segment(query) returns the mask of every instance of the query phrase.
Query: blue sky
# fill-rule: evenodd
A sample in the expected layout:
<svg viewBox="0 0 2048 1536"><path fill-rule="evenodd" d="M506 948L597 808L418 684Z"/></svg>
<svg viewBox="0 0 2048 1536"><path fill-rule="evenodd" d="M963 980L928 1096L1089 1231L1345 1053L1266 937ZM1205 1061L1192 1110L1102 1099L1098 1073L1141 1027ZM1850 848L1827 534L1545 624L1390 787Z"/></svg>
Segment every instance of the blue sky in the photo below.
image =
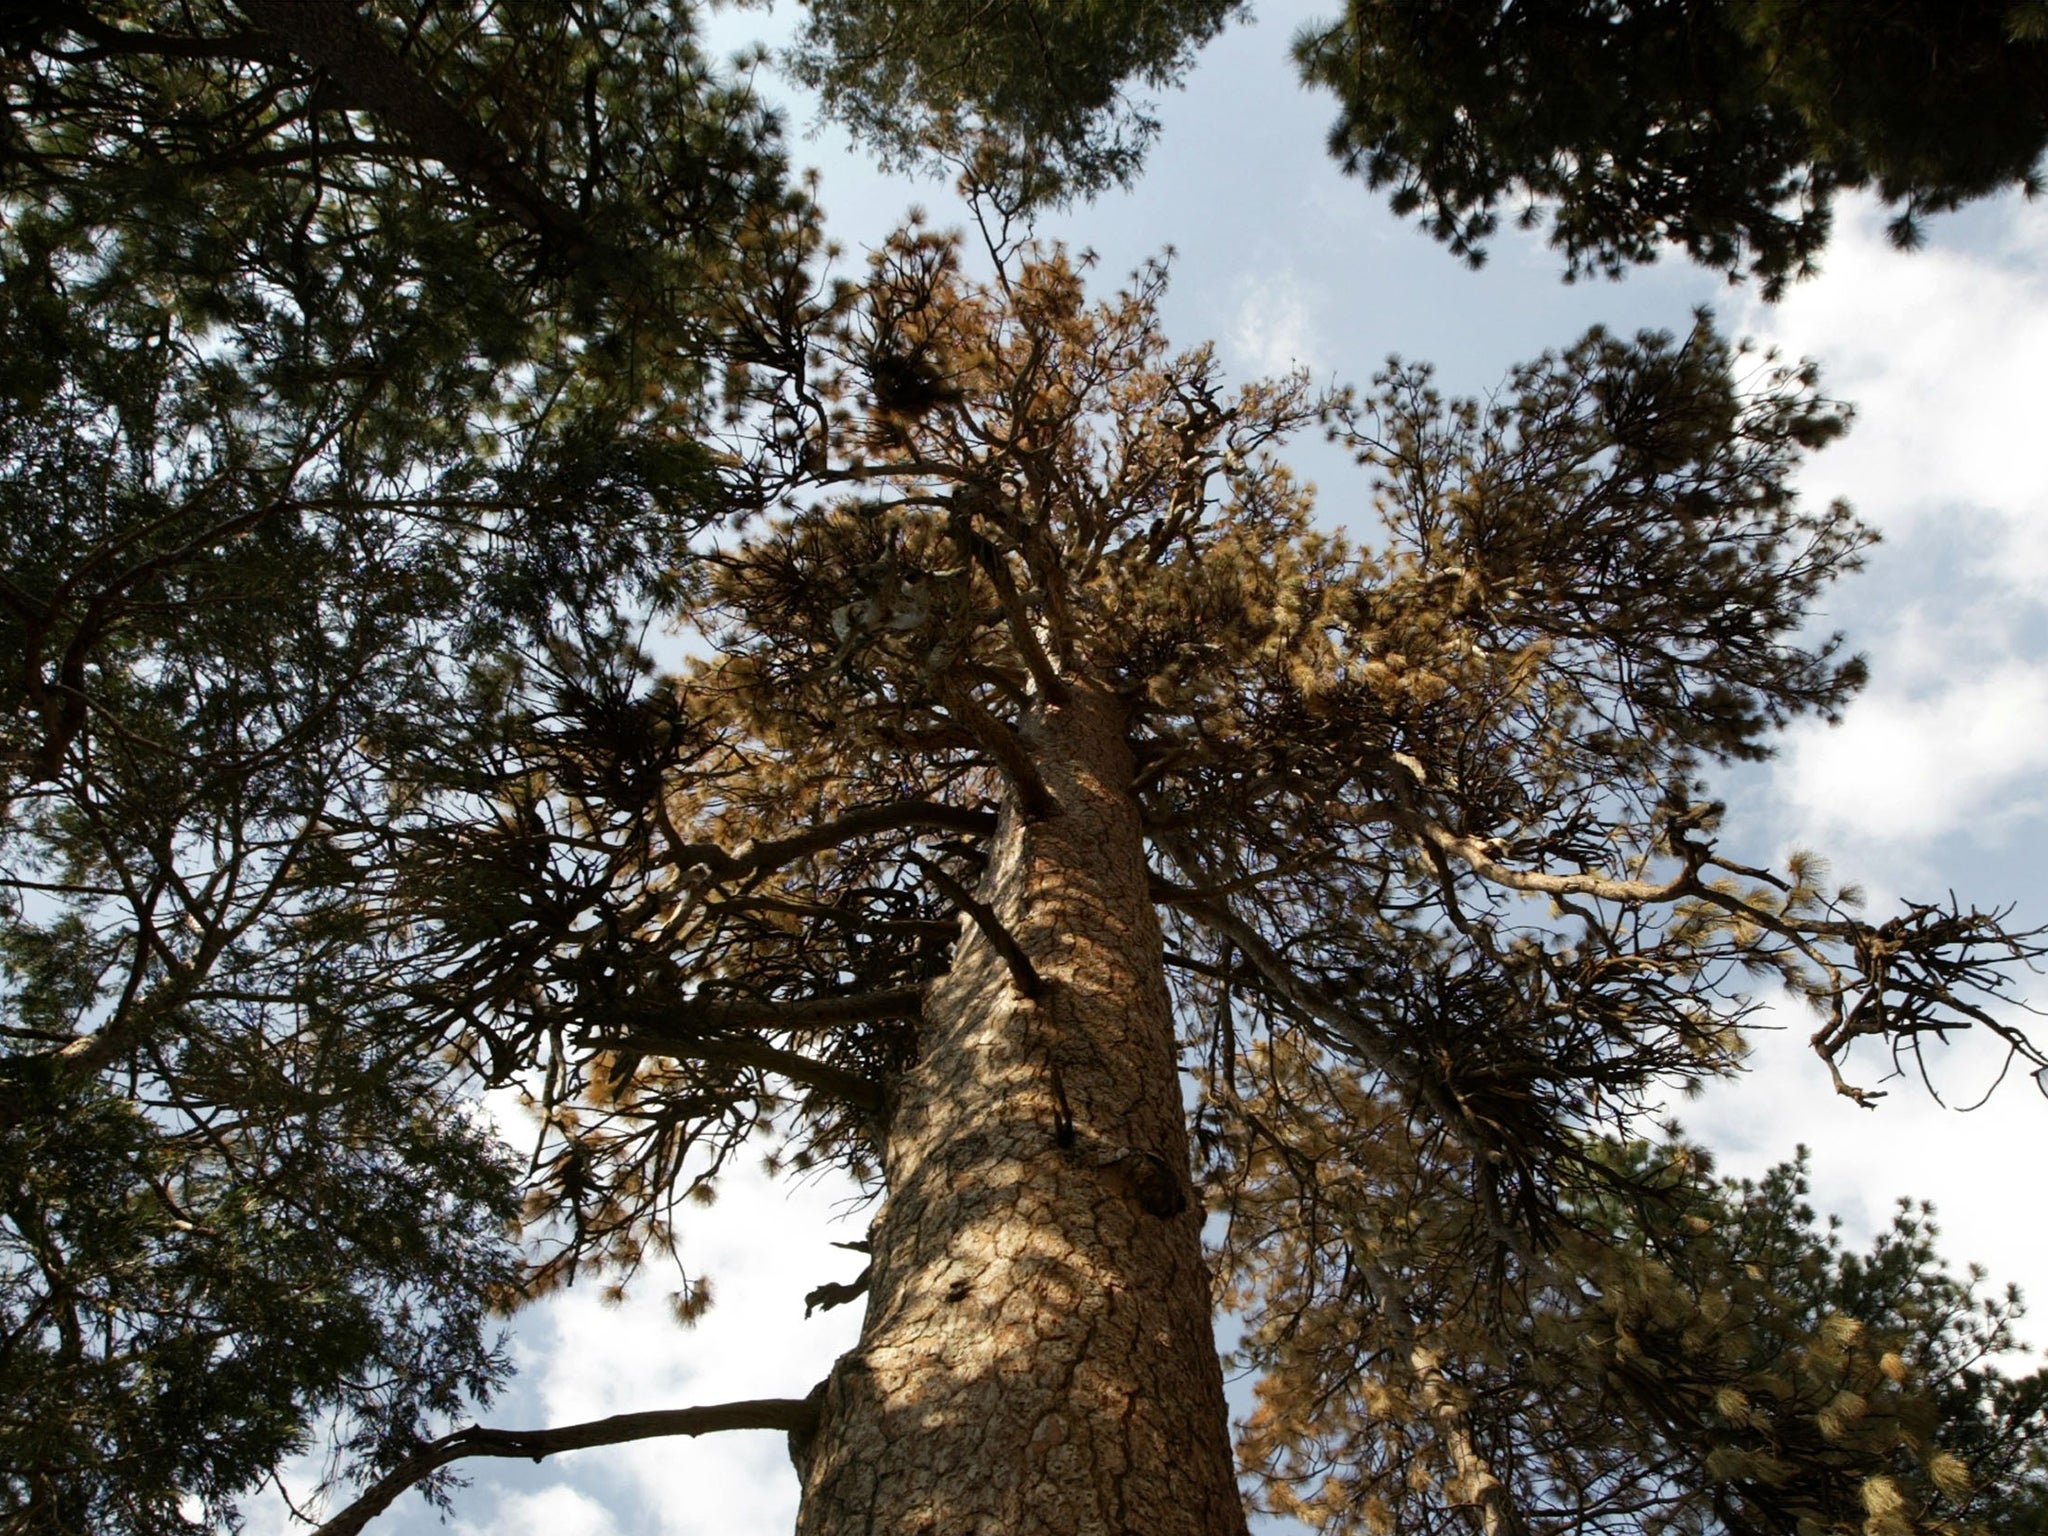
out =
<svg viewBox="0 0 2048 1536"><path fill-rule="evenodd" d="M1725 329L1819 359L1827 391L1858 406L1857 427L1804 473L1809 497L1846 496L1886 536L1867 573L1835 594L1825 617L1873 661L1873 682L1839 727L1798 726L1774 762L1728 782L1731 831L1760 858L1816 847L1882 911L1901 895L2019 904L2020 918L2048 921L2048 441L2048 204L2004 199L1931 224L1926 250L1894 252L1869 206L1845 205L1824 274L1775 307L1675 259L1616 283L1562 284L1558 257L1534 237L1503 233L1486 267L1473 273L1332 164L1322 146L1332 107L1298 88L1286 56L1290 35L1322 6L1272 3L1209 47L1186 90L1159 101L1162 136L1139 185L1044 221L1040 233L1098 253L1105 286L1168 245L1177 252L1165 319L1177 345L1210 341L1240 378L1306 365L1320 377L1365 382L1390 353L1434 361L1448 390L1483 394L1515 363L1570 342L1587 328L1683 330L1697 305L1712 305ZM528 1427L659 1406L803 1393L854 1338L854 1307L803 1320L801 1294L824 1279L850 1279L859 1260L828 1245L866 1227L834 1185L735 1185L685 1231L685 1262L712 1277L718 1304L694 1331L669 1322L658 1275L622 1307L580 1288L517 1319L520 1378L486 1421ZM1938 1203L1946 1253L2030 1289L2045 1310L2032 1336L2048 1343L2048 1237L2035 1187L2048 1175L2048 1101L2022 1076L1972 1115L1944 1109L1909 1082L1870 1112L1837 1098L1803 1042L1812 1025L1790 1009L1771 1011L1752 1073L1677 1108L1689 1130L1717 1147L1725 1171L1752 1172L1812 1145L1817 1201L1865 1233L1906 1193ZM584 1452L543 1464L483 1463L456 1505L456 1536L766 1536L791 1530L797 1489L779 1436L754 1434ZM789 103L797 161L819 168L819 194L850 269L917 202L942 226L963 217L946 186L881 178L833 132L806 138L804 103L766 75L762 87ZM1964 1048L1940 1062L1940 1085L1967 1104L1996 1065ZM1344 464L1304 453L1330 521L1347 520ZM775 16L750 9L719 13L716 34L734 47L774 30ZM394 1534L434 1530L433 1514L411 1497L373 1527ZM251 1536L285 1529L280 1509L252 1510ZM1868 1083L1886 1069L1875 1057L1854 1063Z"/></svg>

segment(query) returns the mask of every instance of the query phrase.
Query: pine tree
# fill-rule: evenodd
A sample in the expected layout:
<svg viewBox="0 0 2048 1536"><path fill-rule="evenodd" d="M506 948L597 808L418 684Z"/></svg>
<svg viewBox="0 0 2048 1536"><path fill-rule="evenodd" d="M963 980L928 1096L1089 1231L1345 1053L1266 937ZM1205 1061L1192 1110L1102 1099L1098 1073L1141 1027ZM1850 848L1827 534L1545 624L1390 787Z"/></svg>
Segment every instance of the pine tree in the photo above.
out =
<svg viewBox="0 0 2048 1536"><path fill-rule="evenodd" d="M1779 874L1730 862L1701 775L1764 751L1774 726L1843 703L1862 669L1803 627L1811 602L1868 541L1845 507L1801 508L1786 483L1797 456L1842 428L1806 370L1742 361L1712 334L1587 339L1518 372L1492 406L1440 399L1422 369L1390 367L1372 398L1318 397L1301 378L1227 390L1208 351L1170 355L1157 327L1158 269L1098 306L1064 254L1013 251L988 285L965 278L954 242L911 229L815 321L805 375L735 377L735 430L782 498L780 514L707 547L683 617L702 659L666 679L629 649L555 657L560 683L491 794L454 806L387 898L438 923L437 999L481 1067L527 1080L545 1131L533 1213L558 1243L539 1284L672 1246L677 1201L706 1197L755 1134L776 1136L784 1166L842 1165L880 1198L861 1278L815 1291L819 1306L867 1298L861 1342L812 1394L533 1432L465 1431L427 1448L325 1529L352 1532L420 1473L470 1453L524 1455L650 1434L750 1425L788 1429L805 1490L798 1529L1241 1530L1200 1235L1207 1200L1265 1202L1234 1228L1225 1259L1285 1303L1307 1249L1381 1226L1497 1301L1496 1337L1542 1323L1542 1287L1597 1259L1621 1330L1677 1329L1742 1243L1725 1235L1655 1269L1712 1198L1612 1146L1663 1090L1738 1064L1745 973L1788 987L1820 1011L1816 1045L1849 1095L1857 1041L1913 1052L1929 1030L1977 1027L2041 1057L1981 1005L2038 946L1985 913L1923 905L1871 922L1808 861ZM1842 1326L1746 1300L1809 1355L1779 1436L1734 1398L1775 1366L1738 1356L1668 1390L1669 1476L1724 1529L1942 1529L1955 1476L1937 1437L1869 1427L1837 1393L1891 1379ZM1510 1529L1537 1472L1460 1423L1463 1322L1420 1282L1371 1326L1411 1327L1412 1411L1452 1459L1423 1489ZM1273 456L1289 433L1321 424L1363 460L1381 532L1359 548L1312 526L1310 494ZM1342 1222L1319 1237L1315 1205L1276 1192L1277 1169L1322 1171ZM1639 1441L1584 1446L1594 1486ZM1573 1396L1542 1367L1525 1390ZM1577 1366L1624 1378L1633 1355ZM1371 1438L1382 1404L1345 1430Z"/></svg>
<svg viewBox="0 0 2048 1536"><path fill-rule="evenodd" d="M1714 338L1589 340L1518 375L1497 408L1440 401L1419 370L1392 370L1368 403L1281 382L1230 393L1206 353L1170 357L1156 330L1157 272L1097 309L1064 257L1017 256L990 288L966 282L951 244L912 232L848 291L816 290L812 210L785 186L772 123L697 57L681 7L238 2L33 6L0 20L0 322L5 952L0 957L0 1402L0 1518L20 1529L178 1530L213 1522L336 1411L345 1462L373 1484L342 1530L454 1460L757 1424L788 1430L806 1477L805 1529L942 1520L1242 1528L1210 1331L1200 1212L1264 1176L1249 1064L1289 1052L1412 1136L1475 1275L1547 1273L1576 1230L1655 1235L1661 1179L1600 1141L1669 1083L1733 1062L1747 967L1817 1005L1823 1055L1961 1025L2007 1033L1977 1002L2033 944L1979 912L1924 906L1868 923L1800 866L1779 875L1726 862L1699 776L1799 712L1838 708L1859 669L1800 636L1809 603L1864 539L1845 512L1799 510L1785 474L1840 423L1795 371L1746 394ZM814 1395L428 1440L435 1422L497 1379L485 1308L593 1268L629 1275L759 1130L793 1167L836 1162L885 1195L865 1277L816 1291L819 1306L870 1297L864 1343ZM1789 1472L1824 1519L1947 1519L1941 1447L1828 1430L1818 1411ZM1359 551L1312 529L1308 498L1268 451L1321 424L1369 463L1385 530ZM1111 90L1093 76L1043 124L993 142L1065 161L1054 190L1129 168ZM504 1242L514 1175L469 1114L475 1086L520 1082L543 1120L522 1272ZM975 129L1008 122L1000 68L966 104L944 47L930 72L867 76ZM1771 1504L1777 1471L1744 1442L1706 1470L1716 1510ZM1521 1495L1512 1462L1468 1433L1455 1475L1484 1510ZM651 612L680 621L703 661L661 679L635 639ZM1169 26L1104 56L1168 79L1187 55ZM1458 1442L1454 1389L1424 1408Z"/></svg>
<svg viewBox="0 0 2048 1536"><path fill-rule="evenodd" d="M1936 1252L1929 1210L1905 1202L1867 1254L1850 1253L1805 1203L1805 1154L1756 1181L1712 1183L1705 1151L1679 1141L1604 1145L1599 1157L1623 1178L1567 1199L1555 1243L1493 1267L1473 1260L1485 1242L1462 1170L1414 1147L1412 1132L1353 1085L1306 1060L1261 1057L1248 1091L1244 1139L1228 1199L1232 1293L1246 1324L1239 1360L1259 1373L1259 1403L1240 1448L1266 1507L1325 1531L1578 1531L2039 1530L2048 1482L2048 1370L2009 1379L2000 1362L2018 1348L2019 1297L1980 1293L1981 1274L1952 1277Z"/></svg>
<svg viewBox="0 0 2048 1536"><path fill-rule="evenodd" d="M803 28L787 60L799 80L819 91L823 108L896 168L972 168L984 188L998 187L1018 206L1058 203L1134 179L1159 125L1135 90L1177 87L1200 47L1249 9L1239 0L1174 0L1169 4L1069 5L1019 0L993 8L944 0L818 0L803 7Z"/></svg>
<svg viewBox="0 0 2048 1536"><path fill-rule="evenodd" d="M709 67L688 5L212 0L166 8L111 0L9 7L0 24L0 847L9 930L0 957L0 1327L0 1397L35 1409L0 1423L0 1519L151 1532L227 1518L234 1499L337 1411L344 1466L368 1475L405 1457L438 1417L498 1378L485 1315L515 1278L503 1226L515 1174L463 1109L469 1084L412 991L416 924L372 900L378 855L424 806L494 779L526 686L580 646L601 651L674 599L695 532L759 492L703 446L727 368L800 368L816 215L787 181L773 116ZM1058 125L1078 166L1119 109L1107 78ZM1116 56L1162 81L1186 62L1185 41L1163 33ZM993 101L1025 100L986 68Z"/></svg>
<svg viewBox="0 0 2048 1536"><path fill-rule="evenodd" d="M2048 11L2036 0L1919 0L1875 6L1844 0L1659 0L1619 5L1600 0L1450 6L1419 0L1349 0L1339 17L1304 29L1295 44L1305 81L1333 92L1341 107L1330 145L1345 167L1390 192L1397 213L1419 213L1433 234L1476 263L1505 203L1522 203L1525 226L1550 216L1552 237L1575 274L1618 273L1674 244L1706 266L1756 275L1768 296L1813 270L1828 237L1835 197L1868 186L1897 211L1890 232L1902 246L1919 241L1924 217L2009 188L2038 191L2048 135Z"/></svg>
<svg viewBox="0 0 2048 1536"><path fill-rule="evenodd" d="M481 691L568 606L589 626L657 595L695 527L727 506L700 434L724 296L805 258L811 214L785 184L774 126L756 103L707 76L682 17L631 7L400 7L50 6L8 11L0 42L0 916L0 1529L159 1532L224 1524L238 1498L328 1427L344 1464L383 1469L504 1374L489 1312L516 1284L517 1176L411 1005L407 930L366 907L333 840L397 823L425 793L441 717Z"/></svg>

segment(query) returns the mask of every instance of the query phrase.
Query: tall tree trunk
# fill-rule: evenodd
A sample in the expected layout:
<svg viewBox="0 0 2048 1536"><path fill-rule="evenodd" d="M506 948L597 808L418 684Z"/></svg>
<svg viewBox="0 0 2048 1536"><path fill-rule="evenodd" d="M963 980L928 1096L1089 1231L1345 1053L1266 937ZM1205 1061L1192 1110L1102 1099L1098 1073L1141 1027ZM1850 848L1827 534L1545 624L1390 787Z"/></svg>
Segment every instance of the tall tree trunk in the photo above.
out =
<svg viewBox="0 0 2048 1536"><path fill-rule="evenodd" d="M1077 684L1067 703L1032 710L1023 742L1051 798L1052 814L1029 820L1014 803L1005 809L979 896L1020 947L1040 982L1035 1000L1023 968L978 924L962 936L951 972L929 995L921 1056L895 1104L886 1153L889 1198L873 1236L873 1281L861 1343L831 1373L816 1436L798 1452L804 1487L799 1536L950 1536L954 1533L1083 1536L1243 1536L1187 1142L1160 934L1151 901L1121 709L1104 691Z"/></svg>

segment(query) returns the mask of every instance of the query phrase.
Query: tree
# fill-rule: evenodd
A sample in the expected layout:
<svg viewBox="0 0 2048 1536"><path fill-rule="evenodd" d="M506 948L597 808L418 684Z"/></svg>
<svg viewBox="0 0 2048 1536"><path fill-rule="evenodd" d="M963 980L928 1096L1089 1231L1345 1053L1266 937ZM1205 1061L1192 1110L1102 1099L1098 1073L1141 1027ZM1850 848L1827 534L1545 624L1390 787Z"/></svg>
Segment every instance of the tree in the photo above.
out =
<svg viewBox="0 0 2048 1536"><path fill-rule="evenodd" d="M1294 44L1304 82L1338 98L1332 154L1475 265L1510 202L1525 226L1548 219L1570 275L1618 274L1672 246L1734 278L1747 269L1770 297L1813 269L1828 239L1836 195L1868 186L1896 210L1890 232L1901 246L1919 242L1926 218L2010 187L2037 190L2048 129L2048 16L2038 0L1894 4L1569 0L1464 6L1416 0L1351 0L1336 18L1305 27ZM1089 194L1134 176L1157 126L1130 89L1177 85L1193 55L1243 9L1209 0L1175 6L1014 4L965 11L929 0L856 5L812 3L788 61L832 113L897 166L965 166L1024 206Z"/></svg>
<svg viewBox="0 0 2048 1536"><path fill-rule="evenodd" d="M1980 1274L1954 1279L1936 1254L1930 1212L1905 1202L1866 1255L1848 1252L1805 1204L1805 1154L1754 1182L1713 1184L1704 1152L1677 1141L1601 1148L1639 1194L1600 1191L1569 1202L1557 1244L1485 1282L1468 1265L1476 1213L1458 1177L1413 1154L1403 1128L1349 1084L1306 1061L1262 1058L1229 1215L1255 1235L1226 1244L1247 1326L1240 1358L1260 1372L1259 1404L1240 1447L1269 1507L1330 1531L1463 1529L1588 1531L1833 1529L1847 1510L1880 1517L1875 1528L2038 1530L2048 1489L2048 1370L2010 1380L1998 1360L2016 1349L2017 1295L1979 1296Z"/></svg>
<svg viewBox="0 0 2048 1536"><path fill-rule="evenodd" d="M0 183L6 370L0 389L1 634L0 794L9 934L0 966L0 1108L7 1397L50 1410L0 1424L5 1519L138 1530L182 1529L190 1499L214 1520L335 1410L350 1467L367 1475L401 1460L435 1417L497 1379L485 1313L516 1287L503 1227L514 1175L463 1109L469 1083L409 994L413 930L400 909L370 910L349 858L389 841L419 807L497 771L496 735L562 653L616 644L670 595L696 530L750 494L701 447L710 392L728 365L802 366L752 349L791 342L819 237L810 205L788 187L772 117L707 67L688 6L360 4L339 0L144 6L113 2L16 6L0 23ZM1056 124L1075 166L1129 165L1089 136L1143 134L1103 75ZM1188 44L1158 29L1116 57L1162 81L1184 65ZM474 711L478 733L457 751L440 726ZM996 101L1030 102L984 68Z"/></svg>
<svg viewBox="0 0 2048 1536"><path fill-rule="evenodd" d="M1247 9L1239 0L1178 0L1172 4L1078 6L1025 0L993 7L964 7L945 0L889 0L888 4L821 0L805 7L803 30L788 59L799 80L820 91L824 107L896 167L972 165L980 181L1025 205L1063 201L1133 179L1158 126L1146 107L1128 95L1133 83L1162 90L1180 83L1199 48Z"/></svg>
<svg viewBox="0 0 2048 1536"><path fill-rule="evenodd" d="M411 946L400 914L371 913L330 845L344 834L389 827L458 764L435 758L436 722L573 614L588 628L649 601L721 498L700 434L725 296L804 262L811 213L787 188L772 122L750 98L709 78L682 15L621 6L246 6L47 6L10 11L0 30L0 857L0 1397L0 1527L168 1532L227 1522L235 1499L330 1426L340 1464L376 1472L504 1374L489 1316L516 1288L518 1176L407 998Z"/></svg>
<svg viewBox="0 0 2048 1536"><path fill-rule="evenodd" d="M1205 356L1168 359L1150 315L1157 279L1100 313L1056 257L975 289L943 242L907 236L854 292L813 292L814 230L750 101L707 78L675 13L619 7L270 6L40 6L5 23L7 683L6 1276L7 1386L65 1413L5 1420L7 1520L27 1528L180 1529L189 1496L212 1518L335 1407L374 1502L469 1450L516 1453L753 1423L787 1429L808 1470L810 1528L982 1501L1054 1515L1099 1497L1229 1530L1237 1524L1174 1046L1199 1018L1216 1092L1194 1141L1227 1158L1240 1034L1303 1041L1462 1156L1495 1263L1547 1248L1572 1204L1618 1184L1588 1132L1661 1081L1726 1059L1730 967L1765 966L1823 1006L1826 1053L1959 1023L2030 941L1977 912L1917 909L1879 925L1718 859L1693 775L1795 711L1839 703L1854 669L1789 637L1860 537L1845 515L1794 509L1783 473L1834 421L1788 377L1746 400L1715 342L1594 341L1521 377L1503 414L1443 405L1414 372L1389 376L1375 416L1284 383L1229 399ZM426 1440L430 1421L495 1377L482 1303L506 1293L506 1170L468 1123L464 1092L518 1079L544 1116L531 1231L556 1240L527 1289L593 1266L630 1270L758 1126L782 1134L790 1162L840 1161L890 1190L868 1278L819 1288L821 1306L873 1292L868 1341L815 1398L676 1410L552 1432ZM1381 470L1394 532L1362 556L1309 532L1305 497L1260 452L1323 415ZM688 622L716 659L651 687L633 636L650 607Z"/></svg>
<svg viewBox="0 0 2048 1536"><path fill-rule="evenodd" d="M1517 373L1493 406L1441 400L1419 369L1391 367L1370 400L1316 397L1300 378L1227 392L1207 351L1170 356L1157 328L1158 269L1099 306L1061 253L1002 251L990 285L966 280L953 242L908 230L812 326L806 375L753 374L734 450L786 491L781 515L709 546L684 614L704 658L672 679L629 650L585 648L488 793L421 835L385 899L436 922L436 1000L478 1062L525 1074L544 1128L538 1196L555 1223L554 1277L672 1247L676 1202L714 1194L722 1166L765 1130L786 1166L843 1165L882 1196L862 1276L815 1291L820 1306L868 1298L861 1343L813 1394L529 1434L464 1430L402 1468L744 1423L788 1429L805 1490L799 1527L1241 1530L1201 1244L1204 1199L1273 1178L1254 1157L1359 1157L1345 1219L1407 1223L1398 1189L1426 1182L1413 1241L1524 1319L1579 1254L1640 1272L1712 1199L1607 1145L1661 1088L1736 1066L1747 971L1809 999L1841 1091L1868 1100L1843 1068L1860 1039L1911 1054L1930 1031L1976 1027L2041 1060L1988 1006L2036 943L1981 912L1919 905L1874 923L1804 863L1778 874L1729 862L1699 784L1710 764L1758 755L1785 718L1840 707L1861 667L1802 631L1809 604L1867 542L1845 508L1801 509L1785 481L1799 453L1841 430L1806 370L1743 363L1712 334L1588 339ZM1940 1439L1850 1430L1803 1397L1773 1462L1732 1399L1680 1394L1657 1430L1688 1440L1669 1474L1731 1531L1792 1514L1821 1530L1940 1528L1951 1475ZM1362 549L1312 529L1309 497L1270 450L1321 422L1365 461L1382 535ZM1469 1434L1448 1503L1512 1525L1527 1473ZM1332 1115L1281 1088L1297 1126L1237 1086L1258 1046L1345 1096ZM1235 1227L1225 1260L1248 1275L1315 1240L1309 1215ZM1661 1282L1662 1306L1743 1248L1725 1233ZM349 1532L400 1490L397 1474L326 1529ZM1772 1367L1735 1358L1714 1386L1738 1390ZM1809 1369L1837 1383L1864 1355ZM1807 1323L1756 1302L1789 1337Z"/></svg>
<svg viewBox="0 0 2048 1536"><path fill-rule="evenodd" d="M1870 5L1733 0L1711 4L1544 0L1534 4L1441 5L1417 0L1351 0L1338 19L1305 29L1295 45L1305 80L1334 92L1341 108L1330 142L1337 157L1458 252L1477 262L1505 200L1527 200L1521 221L1532 225L1550 205L1552 238L1574 273L1609 273L1653 259L1667 243L1733 276L1746 267L1771 295L1815 268L1837 192L1870 186L1897 211L1891 233L1901 245L1918 241L1922 218L2009 187L2037 190L2048 129L2048 12L2032 0Z"/></svg>

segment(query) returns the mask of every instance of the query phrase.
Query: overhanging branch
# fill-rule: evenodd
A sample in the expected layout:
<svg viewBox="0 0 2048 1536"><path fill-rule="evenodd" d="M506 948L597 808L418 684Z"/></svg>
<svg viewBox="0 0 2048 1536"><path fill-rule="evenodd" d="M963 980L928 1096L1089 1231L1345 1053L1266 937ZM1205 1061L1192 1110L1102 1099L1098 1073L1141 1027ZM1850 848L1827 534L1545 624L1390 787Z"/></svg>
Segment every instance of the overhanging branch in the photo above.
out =
<svg viewBox="0 0 2048 1536"><path fill-rule="evenodd" d="M354 1536L409 1488L445 1465L473 1456L539 1460L561 1452L660 1437L685 1436L744 1429L776 1430L797 1435L813 1432L818 1418L816 1397L803 1399L767 1399L618 1415L584 1423L530 1431L490 1429L472 1425L429 1443L373 1484L343 1511L317 1528L311 1536Z"/></svg>

